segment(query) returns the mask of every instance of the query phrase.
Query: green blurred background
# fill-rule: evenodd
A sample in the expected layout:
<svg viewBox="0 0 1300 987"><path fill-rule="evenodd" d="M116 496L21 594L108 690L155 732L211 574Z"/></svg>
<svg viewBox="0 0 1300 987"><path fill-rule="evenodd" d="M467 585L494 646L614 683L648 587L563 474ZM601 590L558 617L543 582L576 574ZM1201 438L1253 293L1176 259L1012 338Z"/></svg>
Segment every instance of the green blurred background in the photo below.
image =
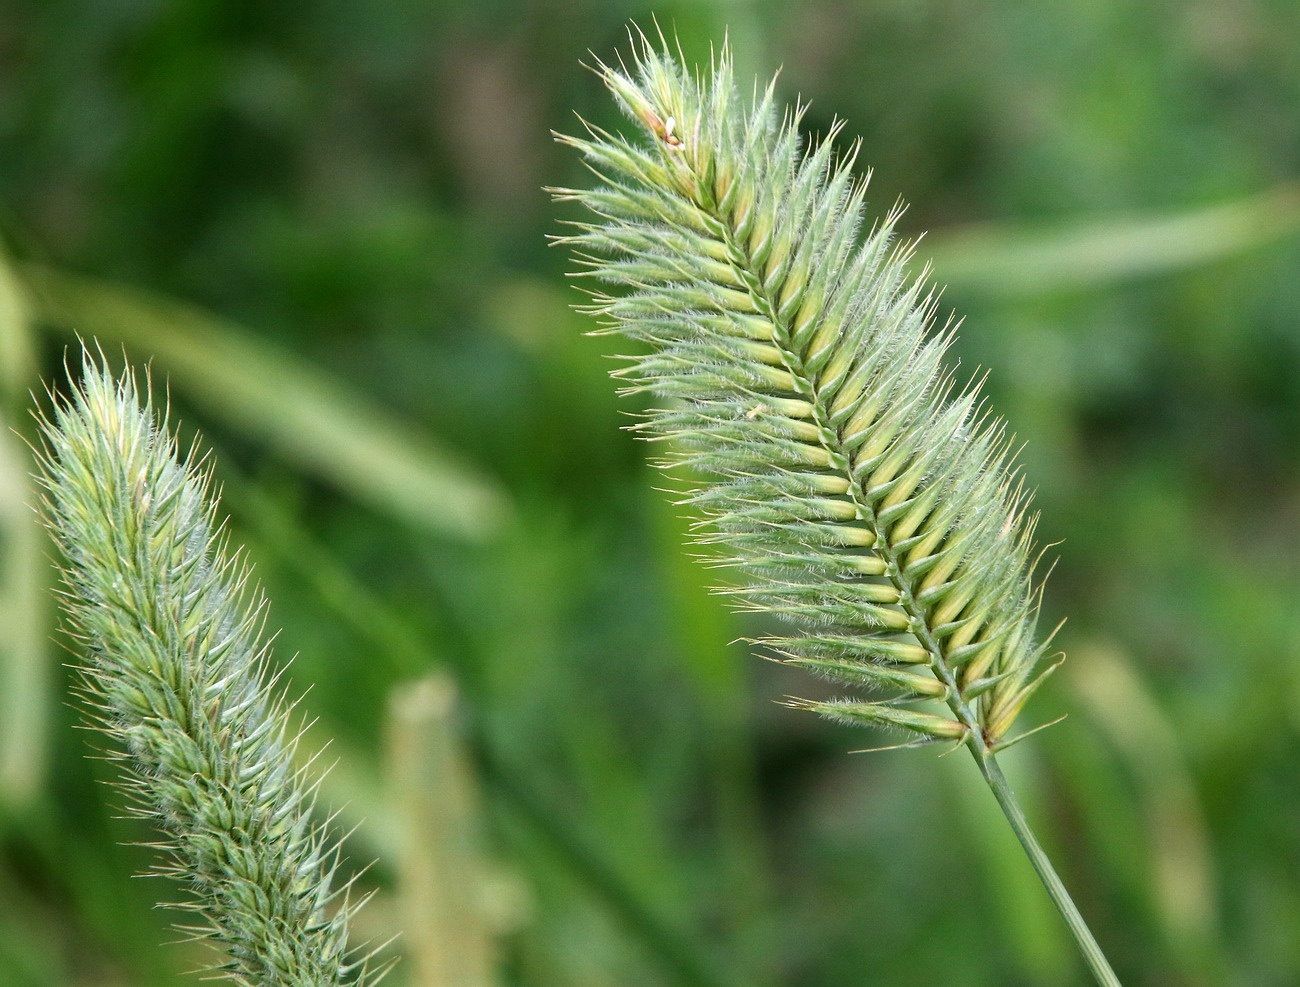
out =
<svg viewBox="0 0 1300 987"><path fill-rule="evenodd" d="M584 58L626 46L625 22L658 17L697 59L729 29L743 77L777 70L786 98L810 97L812 129L844 115L873 169L874 207L912 202L904 221L965 321L955 351L967 368L988 367L991 399L1021 438L1047 541L1062 542L1044 608L1071 659L1030 708L1030 722L1071 716L1006 758L1031 817L1126 985L1300 984L1300 61L1300 6L1290 0L854 0L556 3L533 0L285 0L8 0L0 8L0 348L6 438L0 451L0 985L174 985L205 957L167 928L177 888L129 877L149 863L148 830L117 815L109 765L90 757L55 628L47 548L28 508L29 392L54 379L75 332L152 369L187 437L199 429L215 454L232 526L271 596L280 656L335 769L325 787L377 892L360 935L403 933L394 984L433 987L504 985L1068 985L1085 983L1063 930L964 754L845 752L886 742L773 704L822 687L750 656L736 639L763 629L708 594L710 575L682 552L685 527L627 432L600 341L584 337L563 255L544 244L575 211L551 205L540 186L583 182L583 169L548 136L585 118L620 125Z"/></svg>

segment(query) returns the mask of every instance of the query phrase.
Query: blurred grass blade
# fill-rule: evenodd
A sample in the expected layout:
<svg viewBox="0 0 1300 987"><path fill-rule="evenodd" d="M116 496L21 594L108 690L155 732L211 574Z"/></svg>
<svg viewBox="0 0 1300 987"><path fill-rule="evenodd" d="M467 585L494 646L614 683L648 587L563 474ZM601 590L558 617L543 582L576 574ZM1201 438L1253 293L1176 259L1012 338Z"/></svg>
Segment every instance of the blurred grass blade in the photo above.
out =
<svg viewBox="0 0 1300 987"><path fill-rule="evenodd" d="M153 358L155 367L189 398L273 447L283 458L328 480L346 492L405 521L442 534L471 539L485 538L508 511L506 495L493 481L347 385L240 328L188 305L129 288L28 264L21 271L32 287L36 321L109 345L125 345L137 358Z"/></svg>
<svg viewBox="0 0 1300 987"><path fill-rule="evenodd" d="M36 378L35 346L31 325L31 302L27 292L7 258L0 255L0 383L6 405L12 413L26 404L27 394Z"/></svg>
<svg viewBox="0 0 1300 987"><path fill-rule="evenodd" d="M773 982L773 953L777 942L772 881L766 865L772 855L762 829L753 726L749 714L748 656L735 645L741 635L735 613L717 604L710 591L717 579L681 549L690 542L692 517L646 484L644 503L649 516L656 557L671 604L674 630L683 665L683 679L695 691L698 715L705 719L707 742L700 756L709 766L718 832L718 869L726 888L727 911L723 935L730 934L739 954L752 958L746 971L754 987Z"/></svg>
<svg viewBox="0 0 1300 987"><path fill-rule="evenodd" d="M1300 182L1290 182L1263 193L1231 202L1167 215L1118 217L1083 223L1057 230L1040 230L997 224L984 224L932 234L918 248L918 256L929 258L947 284L988 295L1017 297L1091 287L1181 270L1216 261L1269 243L1300 230Z"/></svg>
<svg viewBox="0 0 1300 987"><path fill-rule="evenodd" d="M987 791L980 780L964 771L941 773L959 805L989 888L987 898L1005 936L1004 945L1025 984L1066 984L1074 961L1072 947L1051 903L1043 896L1040 881L1024 860L1022 849L1008 831L1000 815L987 806ZM1019 798L1037 818L1045 815L1037 770L1011 770ZM1029 747L1007 753L1007 768L1012 769L1035 756Z"/></svg>
<svg viewBox="0 0 1300 987"><path fill-rule="evenodd" d="M733 975L711 943L665 919L642 886L626 879L614 863L610 848L593 838L572 808L542 795L535 771L498 754L492 740L472 722L465 742L487 787L531 829L568 872L614 915L682 987L735 987L744 981ZM222 457L222 481L231 502L238 504L237 515L257 533L256 544L276 553L278 563L294 571L338 618L394 661L394 670L400 674L445 664L447 658L426 644L407 618L358 580L285 511L232 470L228 457ZM398 861L406 854L406 839L396 806L360 756L335 739L329 744L338 761L322 782L325 803L340 807L341 818L350 826L366 822L352 839L373 849L381 859ZM322 747L308 730L304 747Z"/></svg>
<svg viewBox="0 0 1300 987"><path fill-rule="evenodd" d="M520 910L509 905L520 897L495 875L485 853L483 828L469 759L458 735L456 689L452 679L443 672L398 687L391 696L388 714L387 775L404 840L404 853L396 860L403 945L410 965L408 973L412 987L496 987L500 982L498 937L503 917Z"/></svg>
<svg viewBox="0 0 1300 987"><path fill-rule="evenodd" d="M3 403L0 407L0 627L5 628L0 640L0 803L26 804L37 794L44 780L47 758L47 721L51 705L47 583L50 573L44 551L45 537L31 506L36 500L30 479L34 466L29 449L19 435L30 423L22 413L27 403L27 392L36 385L34 350L26 295L7 262L0 257L0 385L3 389Z"/></svg>
<svg viewBox="0 0 1300 987"><path fill-rule="evenodd" d="M1224 969L1217 904L1218 892L1208 829L1192 777L1182 756L1178 733L1122 653L1107 644L1096 643L1076 649L1077 659L1066 665L1074 688L1092 718L1111 741L1135 783L1140 811L1147 828L1151 895L1158 916L1174 948L1184 960L1210 977L1206 982L1217 982Z"/></svg>
<svg viewBox="0 0 1300 987"><path fill-rule="evenodd" d="M30 482L31 463L28 448L12 431L6 415L0 415L0 625L5 629L0 639L0 802L23 805L36 795L44 781L47 757L47 721L53 700L50 694L51 657L48 651L47 565L44 536L30 507L36 498Z"/></svg>
<svg viewBox="0 0 1300 987"><path fill-rule="evenodd" d="M372 586L355 577L325 545L311 535L265 484L251 481L229 465L232 457L220 455L217 475L223 489L223 502L233 509L235 524L250 531L246 541L255 544L260 552L273 557L314 592L320 603L348 627L375 644L377 651L389 660L393 676L412 677L424 674L441 661L419 635L393 608L386 604ZM218 448L209 441L208 448Z"/></svg>

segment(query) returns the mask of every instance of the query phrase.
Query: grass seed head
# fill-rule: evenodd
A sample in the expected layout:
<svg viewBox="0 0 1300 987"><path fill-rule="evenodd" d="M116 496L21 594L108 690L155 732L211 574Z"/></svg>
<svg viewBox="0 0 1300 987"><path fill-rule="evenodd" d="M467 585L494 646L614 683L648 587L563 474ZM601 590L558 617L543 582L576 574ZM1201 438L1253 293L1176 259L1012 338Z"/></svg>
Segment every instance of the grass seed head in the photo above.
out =
<svg viewBox="0 0 1300 987"><path fill-rule="evenodd" d="M934 740L971 740L995 750L1048 670L1035 636L1039 594L1032 577L1033 525L1002 423L984 411L978 382L958 390L944 357L952 326L935 329L936 292L907 270L911 249L894 241L897 207L863 234L865 183L851 170L858 144L842 155L835 146L838 122L825 139L808 141L798 131L803 109L779 110L771 84L742 99L725 45L706 74L691 73L667 43L633 35L634 58L596 71L640 132L629 138L588 125L586 136L559 138L583 154L598 183L557 197L585 204L595 217L566 238L583 264L583 276L605 284L587 310L643 348L617 375L633 391L649 391L661 401L636 430L674 450L667 459L698 480L688 498L705 519L696 536L744 581L728 592L747 609L773 613L794 626L776 656L838 682L878 693L870 701L797 702L831 718L911 731ZM911 708L929 700L933 712Z"/></svg>

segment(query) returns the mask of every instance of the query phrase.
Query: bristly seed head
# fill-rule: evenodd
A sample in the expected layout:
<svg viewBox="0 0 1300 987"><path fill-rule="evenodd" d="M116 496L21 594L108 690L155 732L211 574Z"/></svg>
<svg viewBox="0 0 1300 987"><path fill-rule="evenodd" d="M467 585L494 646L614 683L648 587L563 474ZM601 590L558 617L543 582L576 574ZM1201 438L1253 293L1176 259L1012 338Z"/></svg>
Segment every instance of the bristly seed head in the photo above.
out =
<svg viewBox="0 0 1300 987"><path fill-rule="evenodd" d="M932 331L937 297L923 279L907 275L910 248L893 245L897 208L862 237L865 185L850 168L858 145L840 157L829 138L806 145L798 132L802 109L778 111L772 84L741 100L725 46L707 76L692 75L666 45L639 38L632 67L597 64L605 84L648 139L634 140L588 125L586 136L558 138L579 150L600 182L588 190L557 190L557 199L581 201L597 218L567 238L590 276L622 289L596 295L588 309L607 330L647 345L617 376L666 402L636 427L645 437L670 440L673 462L708 478L687 497L708 521L698 536L741 574L741 585L728 590L749 609L776 614L793 624L795 633L761 641L774 656L835 681L884 693L874 701L795 702L835 719L900 728L924 739L972 742L985 751L1006 747L1009 726L1052 668L1035 633L1040 588L1033 580L1033 518L1003 424L984 410L978 382L959 392L943 359L953 327ZM938 701L948 706L924 713L911 704Z"/></svg>
<svg viewBox="0 0 1300 987"><path fill-rule="evenodd" d="M40 450L45 516L65 558L63 602L75 637L87 654L81 685L96 725L118 747L129 774L121 784L131 810L163 830L166 863L157 869L185 883L193 898L181 906L198 916L200 926L182 928L210 941L226 955L212 972L249 987L328 987L375 982L346 946L346 924L362 902L346 900L350 881L336 882L341 846L313 819L314 791L292 760L297 740L285 702L277 695L263 625L266 601L248 586L249 571L228 549L216 517L210 477L193 451L184 459L129 372L119 379L84 353L84 379L66 404L58 404L42 425L44 448Z"/></svg>

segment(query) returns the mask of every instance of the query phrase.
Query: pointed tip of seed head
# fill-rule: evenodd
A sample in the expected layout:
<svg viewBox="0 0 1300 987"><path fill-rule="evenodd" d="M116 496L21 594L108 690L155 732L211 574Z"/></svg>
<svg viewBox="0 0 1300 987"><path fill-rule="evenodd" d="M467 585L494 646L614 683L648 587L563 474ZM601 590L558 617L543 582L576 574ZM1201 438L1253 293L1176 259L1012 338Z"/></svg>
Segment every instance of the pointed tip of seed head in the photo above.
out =
<svg viewBox="0 0 1300 987"><path fill-rule="evenodd" d="M1005 619L1024 631L974 677L992 691L1002 729L1018 710L1041 588L1027 587L1024 569L1035 525L1004 428L979 397L982 376L960 389L954 372L943 368L943 352L962 322L951 314L935 329L943 289L931 283L928 262L918 278L906 272L921 240L893 241L896 225L907 207L900 198L874 227L855 267L853 251L866 179L849 174L861 140L835 154L846 123L835 117L823 138L804 145L795 133L810 103L801 97L781 117L771 84L755 87L749 119L718 72L731 40L710 51L710 66L726 93L709 92L708 74L682 68L656 20L657 46L639 27L629 26L630 62L602 72L617 100L661 142L671 147L680 133L692 142L691 153L674 158L642 153L618 139L600 191L587 196L601 223L622 233L630 262L620 271L612 260L596 264L629 293L630 302L595 293L588 311L605 321L605 332L624 332L652 352L629 358L623 393L651 392L674 401L633 427L649 440L676 444L665 464L689 467L717 492L695 534L744 566L767 546L770 559L797 552L813 559L813 576L827 579L822 599L810 580L808 604L755 604L810 627L845 626L866 637L902 632L881 608L874 582L854 592L867 568L839 560L839 552L877 559L885 532L867 540L875 497L907 531L914 556L894 559L892 571L904 579L912 562L926 566L907 579L933 578L931 598L946 618L934 634L967 643ZM950 739L969 733L962 724L885 704L817 704L787 696L784 705ZM824 494L760 491L758 477L840 469L857 516L852 531L827 522ZM736 182L762 183L762 168L744 160L750 153L771 164L800 194L782 202L808 204L793 230L768 199ZM760 352L733 337L750 335L750 309L771 314ZM817 393L847 386L844 402L816 412ZM852 425L853 448L826 448L844 420ZM785 322L796 317L812 338L806 347ZM859 300L824 316L817 308L845 298ZM793 395L813 409L802 416L789 411ZM610 137L590 129L587 153ZM689 275L697 267L738 288ZM806 426L833 413L842 415L833 425ZM920 631L922 619L912 614L903 630ZM811 258L834 255L847 261L819 265ZM702 162L716 172L691 174ZM698 243L699 265L688 253Z"/></svg>

